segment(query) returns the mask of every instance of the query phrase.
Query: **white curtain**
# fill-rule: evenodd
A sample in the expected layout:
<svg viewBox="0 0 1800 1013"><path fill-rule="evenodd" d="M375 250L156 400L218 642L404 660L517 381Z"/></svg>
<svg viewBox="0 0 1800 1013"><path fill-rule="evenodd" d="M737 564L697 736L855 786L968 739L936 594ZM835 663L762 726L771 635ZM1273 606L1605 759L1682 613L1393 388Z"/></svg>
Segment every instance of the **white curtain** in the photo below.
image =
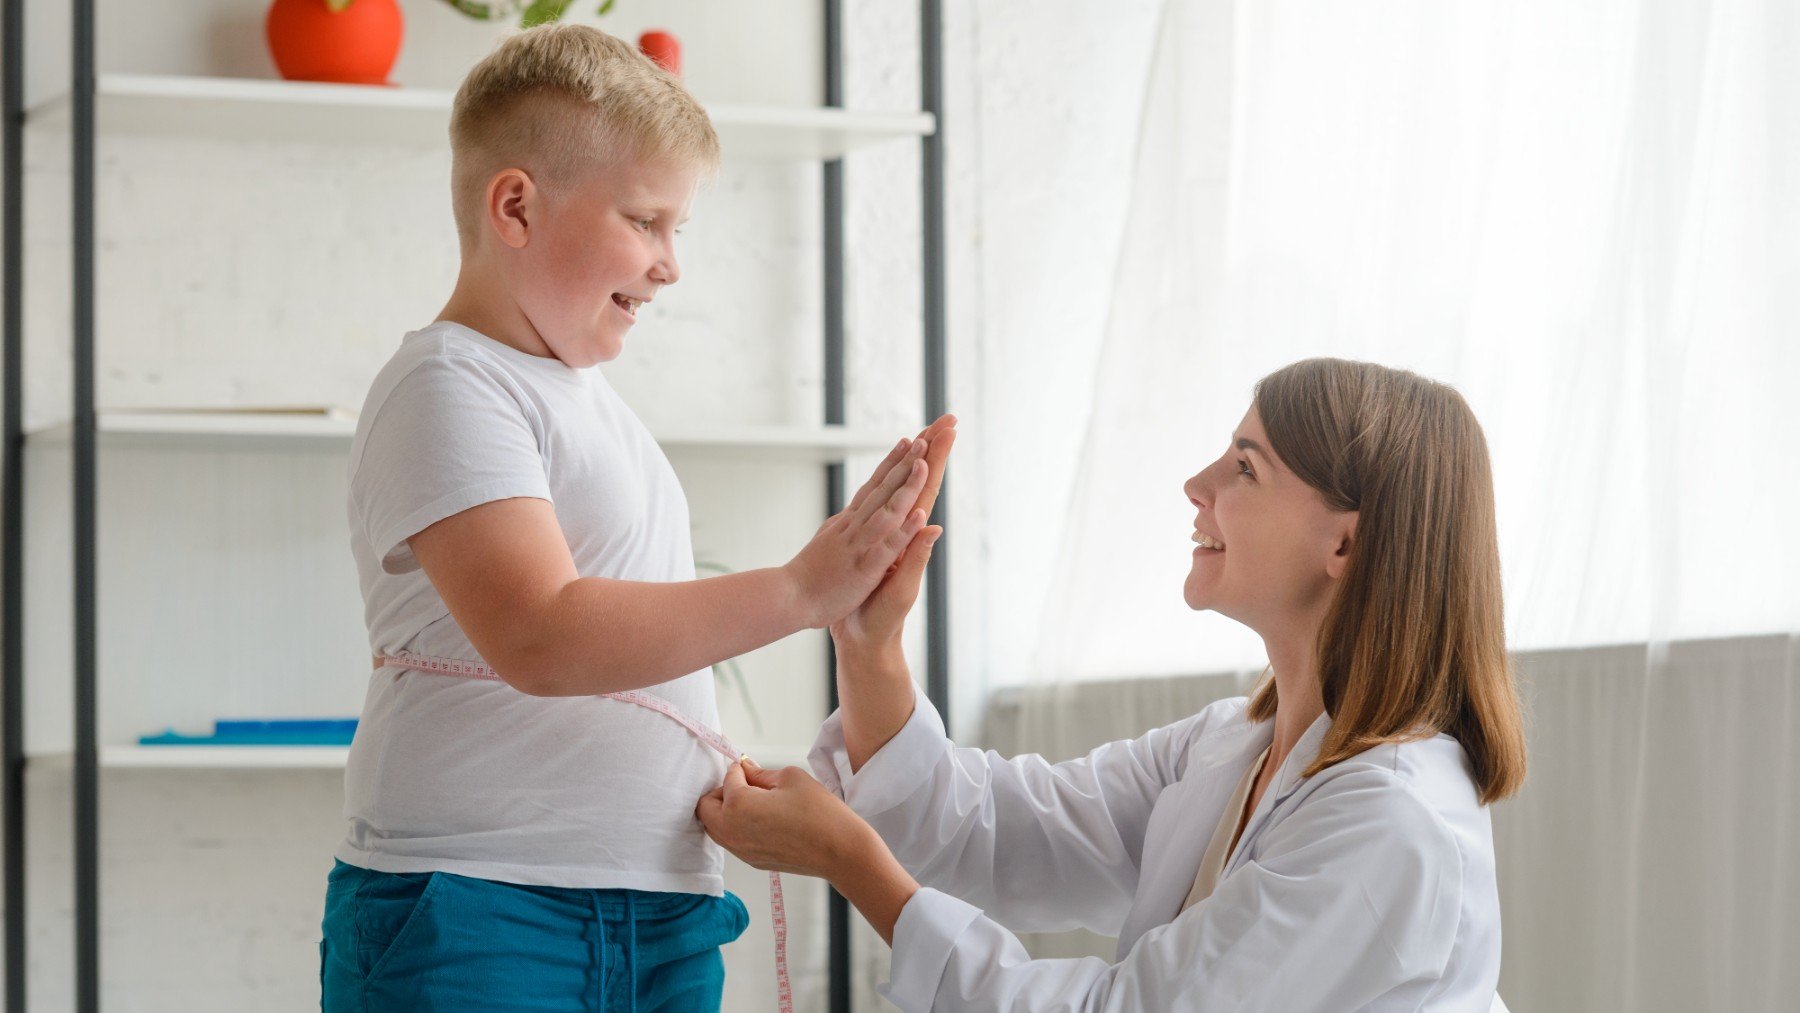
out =
<svg viewBox="0 0 1800 1013"><path fill-rule="evenodd" d="M1522 660L1535 768L1525 793L1495 813L1508 939L1502 991L1518 1010L1788 1009L1800 982L1800 778L1800 547L1800 59L1800 5L1780 0L1418 0L1348 4L1168 0L1148 78L1127 220L1077 473L1025 687L998 688L985 736L996 745L1071 755L1096 727L1146 727L1187 714L1188 695L1221 695L1264 661L1258 639L1226 619L1188 612L1180 598L1192 518L1179 484L1222 450L1259 377L1301 357L1330 354L1406 367L1458 385L1484 423L1495 469L1511 646ZM1173 691L1191 673L1237 674Z"/></svg>
<svg viewBox="0 0 1800 1013"><path fill-rule="evenodd" d="M1179 483L1220 452L1258 377L1299 358L1326 353L1408 367L1459 386L1483 422L1494 459L1512 646L1525 649L1800 630L1800 556L1792 530L1800 493L1800 67L1800 5L1764 0L1533 0L1335 4L1169 0L1147 90L1131 204L1075 487L1057 546L1062 562L1041 618L1033 673L1048 678L1101 678L1229 669L1259 664L1261 643L1230 621L1188 613L1179 596L1192 518ZM1231 31L1229 76L1187 57L1223 50L1206 32ZM1229 89L1229 117L1207 116L1222 84Z"/></svg>

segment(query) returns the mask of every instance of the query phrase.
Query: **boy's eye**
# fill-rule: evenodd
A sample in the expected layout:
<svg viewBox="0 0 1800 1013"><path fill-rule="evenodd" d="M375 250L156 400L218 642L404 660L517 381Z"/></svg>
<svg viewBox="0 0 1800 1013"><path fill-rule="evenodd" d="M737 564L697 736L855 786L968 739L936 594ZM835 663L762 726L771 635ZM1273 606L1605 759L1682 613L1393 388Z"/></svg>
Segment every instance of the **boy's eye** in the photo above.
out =
<svg viewBox="0 0 1800 1013"><path fill-rule="evenodd" d="M655 220L648 218L641 218L635 220L639 228L644 231L649 231Z"/></svg>

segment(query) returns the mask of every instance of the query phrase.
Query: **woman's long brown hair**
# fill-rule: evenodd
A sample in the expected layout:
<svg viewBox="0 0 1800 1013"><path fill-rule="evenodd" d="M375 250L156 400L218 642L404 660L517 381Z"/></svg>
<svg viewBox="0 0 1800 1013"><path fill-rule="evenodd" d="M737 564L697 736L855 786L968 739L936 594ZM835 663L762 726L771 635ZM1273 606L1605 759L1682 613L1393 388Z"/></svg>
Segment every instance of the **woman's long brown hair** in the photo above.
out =
<svg viewBox="0 0 1800 1013"><path fill-rule="evenodd" d="M1254 405L1276 455L1335 510L1359 512L1348 564L1321 628L1317 648L1322 695L1332 728L1305 777L1382 743L1415 740L1445 732L1457 738L1470 758L1481 801L1486 804L1516 793L1526 776L1526 749L1519 700L1505 647L1501 577L1491 470L1483 431L1462 396L1451 387L1402 370L1336 359L1308 359L1281 369L1257 383ZM1274 679L1266 677L1253 696L1248 716L1259 721L1274 717L1277 699Z"/></svg>

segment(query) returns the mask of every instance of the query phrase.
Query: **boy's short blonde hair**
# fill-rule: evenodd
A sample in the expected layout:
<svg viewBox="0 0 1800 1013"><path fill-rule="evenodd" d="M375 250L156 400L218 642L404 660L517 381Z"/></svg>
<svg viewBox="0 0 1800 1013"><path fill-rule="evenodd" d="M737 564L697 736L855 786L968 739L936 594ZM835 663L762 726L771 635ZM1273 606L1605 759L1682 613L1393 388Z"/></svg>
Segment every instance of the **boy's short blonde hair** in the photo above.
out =
<svg viewBox="0 0 1800 1013"><path fill-rule="evenodd" d="M478 234L484 188L497 171L511 167L524 168L539 186L553 193L622 157L641 161L666 160L711 174L719 161L719 142L706 112L679 81L621 39L587 26L556 24L534 27L506 40L470 71L455 96L450 127L453 207L459 235L465 246Z"/></svg>

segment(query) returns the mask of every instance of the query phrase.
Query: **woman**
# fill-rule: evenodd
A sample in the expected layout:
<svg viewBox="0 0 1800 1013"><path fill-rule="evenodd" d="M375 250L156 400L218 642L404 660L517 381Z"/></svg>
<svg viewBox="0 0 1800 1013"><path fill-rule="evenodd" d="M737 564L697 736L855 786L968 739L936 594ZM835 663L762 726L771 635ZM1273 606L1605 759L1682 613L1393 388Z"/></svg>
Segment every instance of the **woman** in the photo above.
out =
<svg viewBox="0 0 1800 1013"><path fill-rule="evenodd" d="M1461 397L1450 387L1377 365L1314 358L1266 376L1224 455L1186 482L1198 542L1183 592L1188 606L1229 615L1262 635L1271 668L1251 697L1221 701L1182 721L1063 764L955 747L907 672L898 637L936 530L923 531L898 569L859 611L835 629L842 708L825 723L810 759L824 786L802 771L735 766L697 810L713 839L753 865L829 878L895 949L887 997L905 1010L1486 1010L1497 1003L1501 928L1487 804L1516 792L1525 774L1520 712L1505 653L1491 474L1481 429ZM1120 937L1116 960L1031 960L1011 932L1080 928Z"/></svg>

